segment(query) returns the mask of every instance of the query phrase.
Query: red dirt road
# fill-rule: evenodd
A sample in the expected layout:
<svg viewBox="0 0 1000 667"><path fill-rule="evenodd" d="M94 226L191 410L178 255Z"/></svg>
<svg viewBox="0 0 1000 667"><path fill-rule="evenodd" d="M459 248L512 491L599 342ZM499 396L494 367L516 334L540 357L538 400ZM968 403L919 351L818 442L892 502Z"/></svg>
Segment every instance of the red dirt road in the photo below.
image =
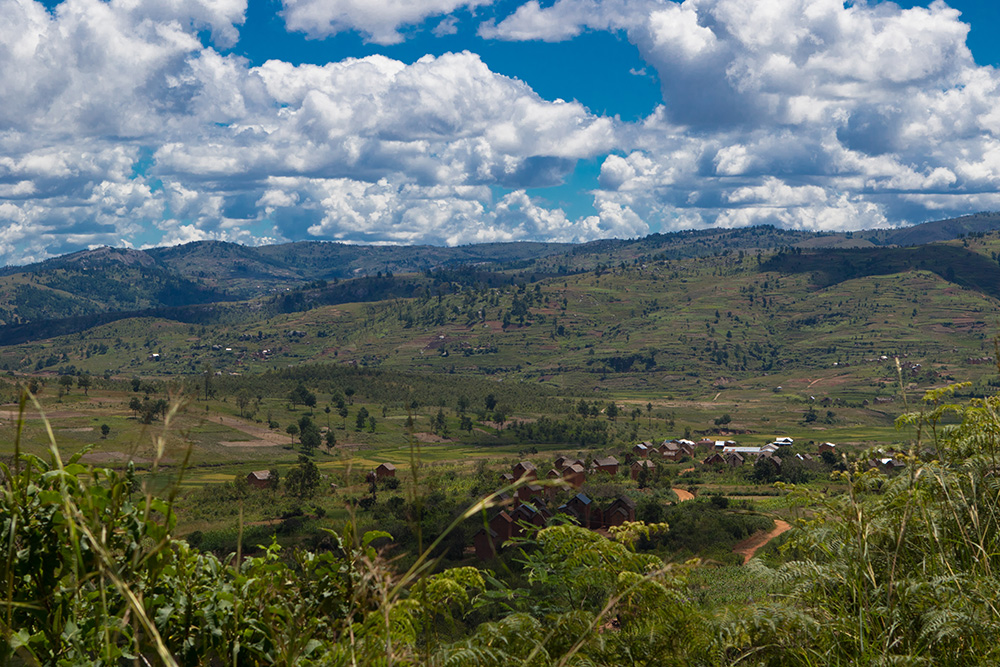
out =
<svg viewBox="0 0 1000 667"><path fill-rule="evenodd" d="M734 547L733 552L744 555L744 564L748 563L758 550L764 546L776 537L791 529L791 525L784 521L776 519L775 526L771 531L765 532L761 531L751 536Z"/></svg>
<svg viewBox="0 0 1000 667"><path fill-rule="evenodd" d="M694 495L691 493L681 489L676 488L672 489L678 498L678 502L682 502L694 499Z"/></svg>

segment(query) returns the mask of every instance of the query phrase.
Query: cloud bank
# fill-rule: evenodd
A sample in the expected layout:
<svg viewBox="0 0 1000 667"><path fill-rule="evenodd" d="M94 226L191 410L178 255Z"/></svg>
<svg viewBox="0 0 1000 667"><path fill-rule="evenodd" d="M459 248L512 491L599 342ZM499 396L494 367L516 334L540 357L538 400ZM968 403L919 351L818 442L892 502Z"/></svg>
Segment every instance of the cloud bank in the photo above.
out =
<svg viewBox="0 0 1000 667"><path fill-rule="evenodd" d="M890 225L997 207L998 105L998 75L992 67L977 67L965 43L968 30L958 12L939 0L924 8L902 9L891 3L845 5L838 0L687 0L683 3L582 0L559 0L545 9L530 1L499 23L482 25L480 33L495 39L563 41L585 30L623 31L660 77L664 105L644 122L622 131L618 155L610 155L602 166L598 199L630 208L654 226L738 226L761 223L816 230L838 230Z"/></svg>
<svg viewBox="0 0 1000 667"><path fill-rule="evenodd" d="M994 68L977 66L965 44L968 26L941 0L926 8L819 0L559 0L544 7L533 0L477 28L484 40L565 42L587 30L624 34L659 79L664 104L637 124L595 115L577 101L545 100L522 81L495 73L472 51L423 57L409 64L378 55L307 66L272 60L255 67L227 50L239 40L246 13L245 0L67 0L50 12L31 0L0 0L0 264L24 262L94 244L169 243L215 238L253 243L310 238L363 242L452 244L525 239L572 241L698 227L770 223L789 228L837 230L893 225L1000 207L1000 78ZM314 39L354 30L373 43L396 43L433 18L438 34L454 34L456 13L484 8L489 0L435 0L428 3L285 0L281 14L288 28ZM592 200L594 214L575 218L527 193L565 182L580 159L601 159L600 176L582 196Z"/></svg>

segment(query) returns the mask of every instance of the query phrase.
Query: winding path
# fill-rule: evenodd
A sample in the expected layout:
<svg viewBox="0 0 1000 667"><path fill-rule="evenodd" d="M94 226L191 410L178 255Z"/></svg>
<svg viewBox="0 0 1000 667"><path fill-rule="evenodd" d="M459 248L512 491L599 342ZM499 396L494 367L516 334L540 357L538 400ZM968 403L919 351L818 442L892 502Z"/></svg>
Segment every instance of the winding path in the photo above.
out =
<svg viewBox="0 0 1000 667"><path fill-rule="evenodd" d="M767 532L761 531L751 536L738 544L733 548L733 552L741 554L744 556L743 564L747 564L759 549L763 547L776 537L791 529L791 525L785 521L776 518L774 528Z"/></svg>

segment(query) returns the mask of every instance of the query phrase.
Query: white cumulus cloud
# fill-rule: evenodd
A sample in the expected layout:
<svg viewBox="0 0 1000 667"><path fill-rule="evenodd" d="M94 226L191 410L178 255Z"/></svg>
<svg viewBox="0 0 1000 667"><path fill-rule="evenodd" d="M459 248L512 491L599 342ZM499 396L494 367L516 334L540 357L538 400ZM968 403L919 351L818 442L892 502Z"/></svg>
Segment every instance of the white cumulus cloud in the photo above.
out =
<svg viewBox="0 0 1000 667"><path fill-rule="evenodd" d="M303 32L312 37L323 37L347 31L358 31L370 41L381 44L394 44L403 40L403 35L399 32L402 27L416 25L431 17L446 15L463 8L471 9L479 6L491 4L492 0L354 0L282 0L284 20L290 30Z"/></svg>

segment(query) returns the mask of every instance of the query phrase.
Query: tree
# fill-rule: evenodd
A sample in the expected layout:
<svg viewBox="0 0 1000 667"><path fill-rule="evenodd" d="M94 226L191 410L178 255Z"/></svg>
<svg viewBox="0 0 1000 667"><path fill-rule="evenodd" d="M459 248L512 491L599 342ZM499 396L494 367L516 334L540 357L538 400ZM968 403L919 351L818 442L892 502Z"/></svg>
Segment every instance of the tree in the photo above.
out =
<svg viewBox="0 0 1000 667"><path fill-rule="evenodd" d="M376 428L376 417L369 415L368 420L367 420L369 432L374 433Z"/></svg>
<svg viewBox="0 0 1000 667"><path fill-rule="evenodd" d="M611 421L616 421L619 413L619 409L616 403L610 401L607 405L605 410L607 418Z"/></svg>
<svg viewBox="0 0 1000 667"><path fill-rule="evenodd" d="M307 456L301 455L298 458L298 465L294 466L287 474L285 480L285 489L289 494L301 499L312 496L319 486L320 476L317 466Z"/></svg>
<svg viewBox="0 0 1000 667"><path fill-rule="evenodd" d="M467 431L471 436L471 432L473 429L473 422L471 418L467 415L462 414L460 421L460 429Z"/></svg>
<svg viewBox="0 0 1000 667"><path fill-rule="evenodd" d="M106 439L109 433L110 433L110 429L109 425L105 424L102 424L100 428L102 434L102 438Z"/></svg>
<svg viewBox="0 0 1000 667"><path fill-rule="evenodd" d="M64 375L59 378L59 384L62 389L64 389L67 394L70 393L70 389L74 383L73 377L69 375Z"/></svg>
<svg viewBox="0 0 1000 667"><path fill-rule="evenodd" d="M491 393L486 396L484 400L485 406L487 411L492 411L496 407L497 403L495 396Z"/></svg>
<svg viewBox="0 0 1000 667"><path fill-rule="evenodd" d="M129 402L129 408L133 413L133 417L137 416L138 411L142 408L142 404L141 400L137 397L133 396Z"/></svg>
<svg viewBox="0 0 1000 667"><path fill-rule="evenodd" d="M446 419L442 409L440 409L432 420L432 428L434 432L445 437L448 431Z"/></svg>
<svg viewBox="0 0 1000 667"><path fill-rule="evenodd" d="M344 390L344 393L351 405L353 405L353 397L356 393L354 388L349 387Z"/></svg>
<svg viewBox="0 0 1000 667"><path fill-rule="evenodd" d="M581 399L577 405L577 410L580 415L585 419L589 416L590 412L590 405L585 399Z"/></svg>
<svg viewBox="0 0 1000 667"><path fill-rule="evenodd" d="M286 427L286 432L290 435L292 443L295 441L295 437L299 432L299 428L297 424L291 424Z"/></svg>
<svg viewBox="0 0 1000 667"><path fill-rule="evenodd" d="M235 400L241 417L244 417L246 408L251 403L251 395L249 391L245 389L241 389L236 395Z"/></svg>
<svg viewBox="0 0 1000 667"><path fill-rule="evenodd" d="M468 399L464 396L460 396L457 403L458 410L459 414L464 414L469 407L469 403Z"/></svg>
<svg viewBox="0 0 1000 667"><path fill-rule="evenodd" d="M145 424L149 424L158 416L164 415L168 407L168 402L164 399L158 399L154 401L147 399L142 402L139 410L140 414L140 420Z"/></svg>
<svg viewBox="0 0 1000 667"><path fill-rule="evenodd" d="M760 455L755 462L751 475L754 481L764 484L770 484L776 481L779 475L779 467L777 463L769 457Z"/></svg>
<svg viewBox="0 0 1000 667"><path fill-rule="evenodd" d="M84 390L85 395L89 395L89 389L91 385L91 378L89 374L82 374L77 379L77 383L78 387Z"/></svg>
<svg viewBox="0 0 1000 667"><path fill-rule="evenodd" d="M499 424L500 430L502 430L507 417L503 408L499 406L494 412L493 421Z"/></svg>
<svg viewBox="0 0 1000 667"><path fill-rule="evenodd" d="M346 420L349 414L348 408L344 405L341 405L338 411L338 415L343 419L343 429L346 430Z"/></svg>
<svg viewBox="0 0 1000 667"><path fill-rule="evenodd" d="M317 447L321 444L322 440L319 430L310 417L306 415L299 420L298 425L300 434L299 439L304 453L311 455Z"/></svg>
<svg viewBox="0 0 1000 667"><path fill-rule="evenodd" d="M369 414L365 407L361 407L358 412L356 416L356 429L360 431L364 428L368 418Z"/></svg>
<svg viewBox="0 0 1000 667"><path fill-rule="evenodd" d="M325 440L327 448L331 449L336 446L337 443L335 434L332 429L328 429L325 436Z"/></svg>
<svg viewBox="0 0 1000 667"><path fill-rule="evenodd" d="M316 399L315 395L307 389L304 385L300 383L289 393L289 400L294 407L302 403L308 407L314 407L316 404Z"/></svg>

